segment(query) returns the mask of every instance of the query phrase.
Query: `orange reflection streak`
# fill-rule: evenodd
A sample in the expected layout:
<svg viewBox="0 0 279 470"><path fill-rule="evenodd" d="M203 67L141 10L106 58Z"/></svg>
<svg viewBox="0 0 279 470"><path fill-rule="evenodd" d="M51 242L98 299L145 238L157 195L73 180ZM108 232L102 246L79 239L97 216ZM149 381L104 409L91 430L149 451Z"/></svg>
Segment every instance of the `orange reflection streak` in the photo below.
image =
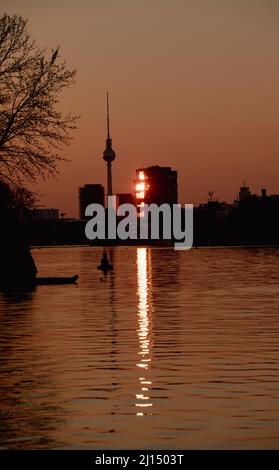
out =
<svg viewBox="0 0 279 470"><path fill-rule="evenodd" d="M137 282L138 304L138 326L139 350L138 354L140 359L136 366L145 372L145 376L139 376L140 388L140 393L136 394L137 401L135 404L136 407L144 408L148 409L153 406L151 399L147 393L151 388L152 384L151 380L147 376L151 367L152 357L151 359L152 341L152 327L150 318L151 314L150 303L150 272L147 257L148 253L146 248L137 248ZM145 414L153 414L147 410L144 413L142 409L141 412L137 413L137 416L142 416Z"/></svg>

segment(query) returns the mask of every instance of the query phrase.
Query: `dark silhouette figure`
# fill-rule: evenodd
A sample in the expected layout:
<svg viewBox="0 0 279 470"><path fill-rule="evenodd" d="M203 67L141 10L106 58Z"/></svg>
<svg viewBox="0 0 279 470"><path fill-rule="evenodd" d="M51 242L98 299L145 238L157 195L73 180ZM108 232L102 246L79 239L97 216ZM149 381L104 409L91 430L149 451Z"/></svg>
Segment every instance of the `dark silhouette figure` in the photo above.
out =
<svg viewBox="0 0 279 470"><path fill-rule="evenodd" d="M31 288L35 286L36 282L37 269L29 248L22 239L9 230L4 233L2 232L0 239L1 243L0 244L0 286L6 288L18 288L22 289L27 288Z"/></svg>
<svg viewBox="0 0 279 470"><path fill-rule="evenodd" d="M104 271L102 272L106 272L113 269L113 265L109 263L109 262L106 250L105 252L104 250L101 260L101 264L98 267L98 269Z"/></svg>

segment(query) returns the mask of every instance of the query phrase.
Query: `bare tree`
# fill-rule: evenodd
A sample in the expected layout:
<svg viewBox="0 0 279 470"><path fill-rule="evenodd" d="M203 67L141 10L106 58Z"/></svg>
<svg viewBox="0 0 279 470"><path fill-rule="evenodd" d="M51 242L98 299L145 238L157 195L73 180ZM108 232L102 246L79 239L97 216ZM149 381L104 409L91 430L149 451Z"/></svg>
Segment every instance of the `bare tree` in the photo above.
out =
<svg viewBox="0 0 279 470"><path fill-rule="evenodd" d="M23 187L15 187L10 185L4 181L0 181L0 216L2 220L8 212L18 213L19 212L26 212L35 209L37 206L37 194L28 190Z"/></svg>
<svg viewBox="0 0 279 470"><path fill-rule="evenodd" d="M39 49L29 35L26 28L27 21L20 16L4 14L0 18L0 177L16 185L22 185L25 181L33 182L39 177L51 176L57 172L57 163L63 159L60 153L61 146L68 145L71 139L70 131L76 127L77 116L70 114L64 115L58 108L58 95L65 88L73 84L76 72L67 69L65 62L60 61L59 49L52 50L49 57L45 49Z"/></svg>

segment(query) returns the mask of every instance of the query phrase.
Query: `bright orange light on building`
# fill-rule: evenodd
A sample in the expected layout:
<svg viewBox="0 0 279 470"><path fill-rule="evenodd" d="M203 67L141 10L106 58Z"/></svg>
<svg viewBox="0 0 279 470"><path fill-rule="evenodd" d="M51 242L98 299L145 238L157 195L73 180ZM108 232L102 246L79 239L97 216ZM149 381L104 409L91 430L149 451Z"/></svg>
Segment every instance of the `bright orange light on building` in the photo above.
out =
<svg viewBox="0 0 279 470"><path fill-rule="evenodd" d="M145 175L143 171L139 171L138 176L138 177L140 180L144 180L145 179Z"/></svg>
<svg viewBox="0 0 279 470"><path fill-rule="evenodd" d="M145 194L144 191L140 191L142 192L137 192L136 195L137 199L144 199Z"/></svg>
<svg viewBox="0 0 279 470"><path fill-rule="evenodd" d="M143 209L145 205L146 204L142 201L143 202L140 202L137 206L139 213L138 211L138 216L140 217L144 217L144 213Z"/></svg>
<svg viewBox="0 0 279 470"><path fill-rule="evenodd" d="M139 191L144 191L145 189L145 183L143 182L141 183L136 184L136 190Z"/></svg>

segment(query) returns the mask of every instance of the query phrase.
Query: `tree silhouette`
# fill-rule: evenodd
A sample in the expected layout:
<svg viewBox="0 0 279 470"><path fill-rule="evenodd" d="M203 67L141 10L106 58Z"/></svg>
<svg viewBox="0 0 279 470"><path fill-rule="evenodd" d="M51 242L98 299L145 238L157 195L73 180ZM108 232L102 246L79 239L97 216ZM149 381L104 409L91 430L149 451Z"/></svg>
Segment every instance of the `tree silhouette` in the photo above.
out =
<svg viewBox="0 0 279 470"><path fill-rule="evenodd" d="M58 108L58 95L65 88L73 84L76 72L67 69L65 62L60 60L58 47L48 55L46 49L39 49L29 35L26 29L27 21L20 16L16 15L11 16L5 13L0 18L0 177L14 185L21 185L27 181L35 182L38 177L53 176L57 171L58 162L65 159L60 155L61 147L70 143L71 138L70 131L76 127L77 116L70 114L63 114Z"/></svg>

